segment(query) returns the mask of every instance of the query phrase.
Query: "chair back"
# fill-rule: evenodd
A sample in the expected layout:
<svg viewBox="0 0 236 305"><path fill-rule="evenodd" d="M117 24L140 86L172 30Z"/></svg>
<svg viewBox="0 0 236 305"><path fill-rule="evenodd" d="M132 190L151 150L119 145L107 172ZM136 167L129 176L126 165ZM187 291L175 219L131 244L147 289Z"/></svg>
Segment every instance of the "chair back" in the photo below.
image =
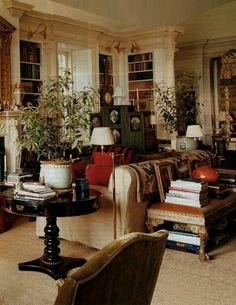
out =
<svg viewBox="0 0 236 305"><path fill-rule="evenodd" d="M168 232L164 230L159 231L151 234L141 233L131 233L123 236L104 247L81 267L64 280L62 287L60 288L54 305L134 305L150 305L158 276L165 248Z"/></svg>

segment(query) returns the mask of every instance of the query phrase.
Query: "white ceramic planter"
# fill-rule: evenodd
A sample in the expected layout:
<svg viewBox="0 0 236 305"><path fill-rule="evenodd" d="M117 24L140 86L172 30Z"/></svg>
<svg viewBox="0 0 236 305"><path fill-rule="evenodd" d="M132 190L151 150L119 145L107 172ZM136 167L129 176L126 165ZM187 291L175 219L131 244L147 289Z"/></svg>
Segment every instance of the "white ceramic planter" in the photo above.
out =
<svg viewBox="0 0 236 305"><path fill-rule="evenodd" d="M46 164L41 164L40 173L40 178L43 178L45 183L46 184L53 188L70 188L72 183L72 169L71 164L54 164L48 163Z"/></svg>

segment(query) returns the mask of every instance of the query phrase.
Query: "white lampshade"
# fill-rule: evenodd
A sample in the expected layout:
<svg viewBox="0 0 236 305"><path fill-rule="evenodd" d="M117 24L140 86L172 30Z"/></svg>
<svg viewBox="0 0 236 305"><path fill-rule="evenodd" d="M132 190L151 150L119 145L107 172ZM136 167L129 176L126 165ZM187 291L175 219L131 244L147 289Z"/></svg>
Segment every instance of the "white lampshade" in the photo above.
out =
<svg viewBox="0 0 236 305"><path fill-rule="evenodd" d="M220 111L217 117L217 119L219 122L223 122L226 121L226 111ZM232 121L233 121L233 119L229 113L229 120Z"/></svg>
<svg viewBox="0 0 236 305"><path fill-rule="evenodd" d="M193 138L199 138L203 137L203 134L202 129L200 125L190 125L187 127L186 136L186 137Z"/></svg>
<svg viewBox="0 0 236 305"><path fill-rule="evenodd" d="M114 144L114 141L111 130L109 127L98 127L94 128L91 136L90 143L90 144L97 145L101 145L101 149L103 150L103 146L106 145L110 145Z"/></svg>

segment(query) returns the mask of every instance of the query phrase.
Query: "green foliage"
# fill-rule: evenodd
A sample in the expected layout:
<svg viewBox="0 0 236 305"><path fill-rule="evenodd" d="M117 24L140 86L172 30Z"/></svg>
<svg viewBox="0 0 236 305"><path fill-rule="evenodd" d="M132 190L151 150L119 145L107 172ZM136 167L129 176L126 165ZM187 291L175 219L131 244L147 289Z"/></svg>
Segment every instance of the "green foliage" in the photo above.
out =
<svg viewBox="0 0 236 305"><path fill-rule="evenodd" d="M164 120L163 124L163 128L168 132L170 133L178 130L177 110L176 105L176 99L175 88L166 86L158 85L156 84L154 87L155 107L156 111L160 113L162 116Z"/></svg>
<svg viewBox="0 0 236 305"><path fill-rule="evenodd" d="M43 84L40 90L38 102L38 106L29 105L21 109L19 121L22 127L21 147L36 153L38 158L55 159L62 159L67 149L72 149L77 148L80 150L84 140L83 136L90 127L90 114L95 111L94 108L95 104L99 102L99 94L91 87L86 87L79 92L72 92L72 87L73 83L70 71L65 71L63 75L51 80L48 84Z"/></svg>
<svg viewBox="0 0 236 305"><path fill-rule="evenodd" d="M204 105L198 102L198 82L200 78L195 72L182 72L176 75L175 86L166 86L162 84L156 84L154 87L154 95L155 107L156 111L162 115L164 121L163 126L167 132L171 133L175 131L181 132L185 131L188 125L196 124L197 115L200 113L200 105Z"/></svg>

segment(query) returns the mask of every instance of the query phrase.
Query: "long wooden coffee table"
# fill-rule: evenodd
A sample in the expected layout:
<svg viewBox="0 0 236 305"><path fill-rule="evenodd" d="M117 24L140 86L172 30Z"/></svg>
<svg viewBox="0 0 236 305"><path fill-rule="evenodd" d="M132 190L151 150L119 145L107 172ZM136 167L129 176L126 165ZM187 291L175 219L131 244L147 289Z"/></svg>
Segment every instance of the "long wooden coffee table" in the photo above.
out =
<svg viewBox="0 0 236 305"><path fill-rule="evenodd" d="M236 209L236 193L232 192L224 199L210 199L207 206L202 208L198 208L181 205L166 203L157 203L150 206L147 210L147 214L146 223L147 227L150 232L154 231L160 225L167 221L175 223L182 223L187 225L189 230L193 233L200 235L200 244L199 257L200 261L205 261L210 259L209 255L205 251L206 242L209 238L209 234L212 227L217 221L228 215Z"/></svg>

